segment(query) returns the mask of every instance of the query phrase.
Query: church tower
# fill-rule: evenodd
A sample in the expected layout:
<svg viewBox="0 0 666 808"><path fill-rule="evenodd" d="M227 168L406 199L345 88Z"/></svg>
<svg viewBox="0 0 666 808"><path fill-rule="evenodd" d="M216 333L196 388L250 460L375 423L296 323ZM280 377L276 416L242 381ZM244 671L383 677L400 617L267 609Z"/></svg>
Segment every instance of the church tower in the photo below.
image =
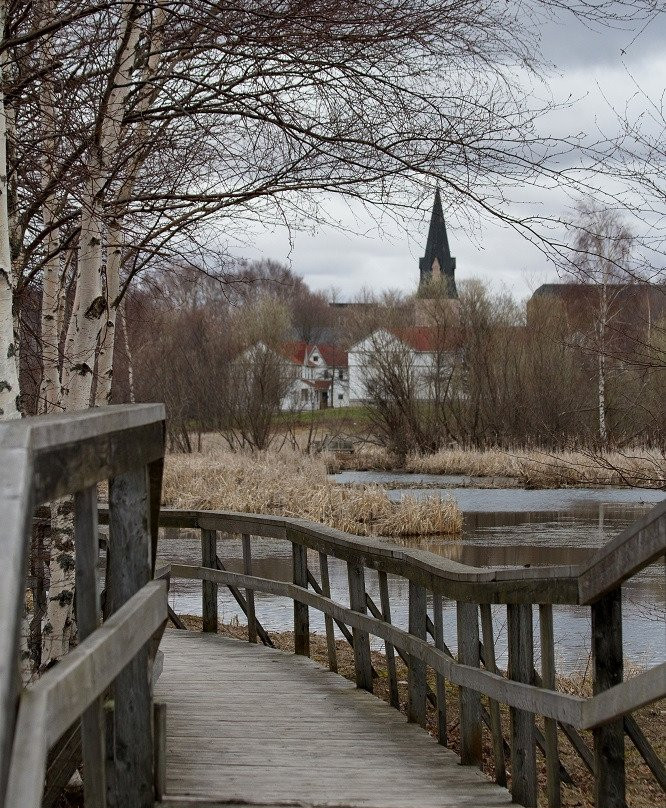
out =
<svg viewBox="0 0 666 808"><path fill-rule="evenodd" d="M455 280L456 259L451 256L439 188L435 196L426 245L425 254L419 261L420 277L418 294L422 297L431 297L436 287L439 295L452 299L458 298Z"/></svg>

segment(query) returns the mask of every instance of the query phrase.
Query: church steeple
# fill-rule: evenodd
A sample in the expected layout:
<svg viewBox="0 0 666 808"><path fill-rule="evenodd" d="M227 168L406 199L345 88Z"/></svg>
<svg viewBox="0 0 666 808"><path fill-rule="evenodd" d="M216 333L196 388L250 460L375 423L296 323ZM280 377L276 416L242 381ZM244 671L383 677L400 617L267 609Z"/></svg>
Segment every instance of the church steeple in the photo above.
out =
<svg viewBox="0 0 666 808"><path fill-rule="evenodd" d="M446 297L457 299L457 291L455 281L456 259L451 256L439 188L437 188L435 196L426 245L425 254L419 261L420 277L419 292L427 296L429 291L437 281L441 280Z"/></svg>

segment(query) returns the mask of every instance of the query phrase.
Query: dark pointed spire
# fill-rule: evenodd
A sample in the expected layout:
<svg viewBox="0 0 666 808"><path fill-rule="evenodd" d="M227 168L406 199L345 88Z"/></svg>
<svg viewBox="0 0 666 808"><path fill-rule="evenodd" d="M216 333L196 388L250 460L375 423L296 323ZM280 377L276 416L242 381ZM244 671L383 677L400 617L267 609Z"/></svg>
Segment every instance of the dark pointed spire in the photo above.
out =
<svg viewBox="0 0 666 808"><path fill-rule="evenodd" d="M441 279L447 282L448 292L447 297L458 298L455 282L456 259L451 256L439 188L437 186L431 217L426 246L425 254L419 261L420 277L419 290L427 293L428 286L435 280Z"/></svg>

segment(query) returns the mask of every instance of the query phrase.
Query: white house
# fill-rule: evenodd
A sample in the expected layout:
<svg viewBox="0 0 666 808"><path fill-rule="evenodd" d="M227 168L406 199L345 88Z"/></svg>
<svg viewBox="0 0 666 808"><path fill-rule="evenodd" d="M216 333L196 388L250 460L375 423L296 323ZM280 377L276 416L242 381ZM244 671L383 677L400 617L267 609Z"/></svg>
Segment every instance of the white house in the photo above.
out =
<svg viewBox="0 0 666 808"><path fill-rule="evenodd" d="M349 376L347 352L336 346L324 343L312 344L302 341L283 343L280 349L282 355L293 367L295 379L288 394L283 401L282 409L320 409L344 407L349 406Z"/></svg>
<svg viewBox="0 0 666 808"><path fill-rule="evenodd" d="M424 401L432 398L435 382L451 372L459 349L457 332L445 332L435 327L425 326L413 326L397 329L378 329L351 347L348 353L349 375L349 404L361 404L369 399L368 384L382 373L382 366L402 364L409 373L416 397Z"/></svg>

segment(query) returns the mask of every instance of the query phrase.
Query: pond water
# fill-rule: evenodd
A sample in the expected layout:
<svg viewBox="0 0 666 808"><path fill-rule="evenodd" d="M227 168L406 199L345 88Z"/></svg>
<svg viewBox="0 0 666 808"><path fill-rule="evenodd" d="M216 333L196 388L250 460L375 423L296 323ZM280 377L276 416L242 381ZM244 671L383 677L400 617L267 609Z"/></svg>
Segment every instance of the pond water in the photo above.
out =
<svg viewBox="0 0 666 808"><path fill-rule="evenodd" d="M426 485L430 488L391 489L390 496L397 501L406 494L417 497L436 495L455 498L463 512L463 529L461 537L434 536L397 539L397 544L426 550L477 567L582 564L603 544L662 499L664 492L638 489L561 489L545 490L457 488L451 476L410 475L370 472L350 472L332 476L338 482ZM640 572L623 587L623 630L625 657L632 665L649 666L666 661L666 566L663 560ZM590 634L589 607L558 606L554 608L556 655L559 673L583 672L589 662ZM288 581L291 575L291 545L283 540L253 538L253 574ZM256 593L256 615L267 630L291 630L293 617L292 601ZM160 539L160 559L201 564L199 536L193 531L182 531L178 537L165 536ZM172 581L170 603L178 613L201 614L201 584L193 581ZM403 579L388 576L393 623L406 629L408 582ZM218 554L231 571L242 571L241 539L219 535ZM348 602L346 564L329 559L332 599ZM506 665L506 608L492 607L499 665ZM225 587L219 587L220 620L245 622L244 615ZM445 641L455 654L456 650L455 603L444 604ZM377 573L366 570L366 589L374 601L379 604ZM310 609L311 631L324 632L323 615ZM317 554L312 552L308 564L319 579ZM374 640L374 647L382 649L382 641ZM535 652L538 660L538 643L535 636ZM433 488L431 484L440 482L442 488Z"/></svg>

